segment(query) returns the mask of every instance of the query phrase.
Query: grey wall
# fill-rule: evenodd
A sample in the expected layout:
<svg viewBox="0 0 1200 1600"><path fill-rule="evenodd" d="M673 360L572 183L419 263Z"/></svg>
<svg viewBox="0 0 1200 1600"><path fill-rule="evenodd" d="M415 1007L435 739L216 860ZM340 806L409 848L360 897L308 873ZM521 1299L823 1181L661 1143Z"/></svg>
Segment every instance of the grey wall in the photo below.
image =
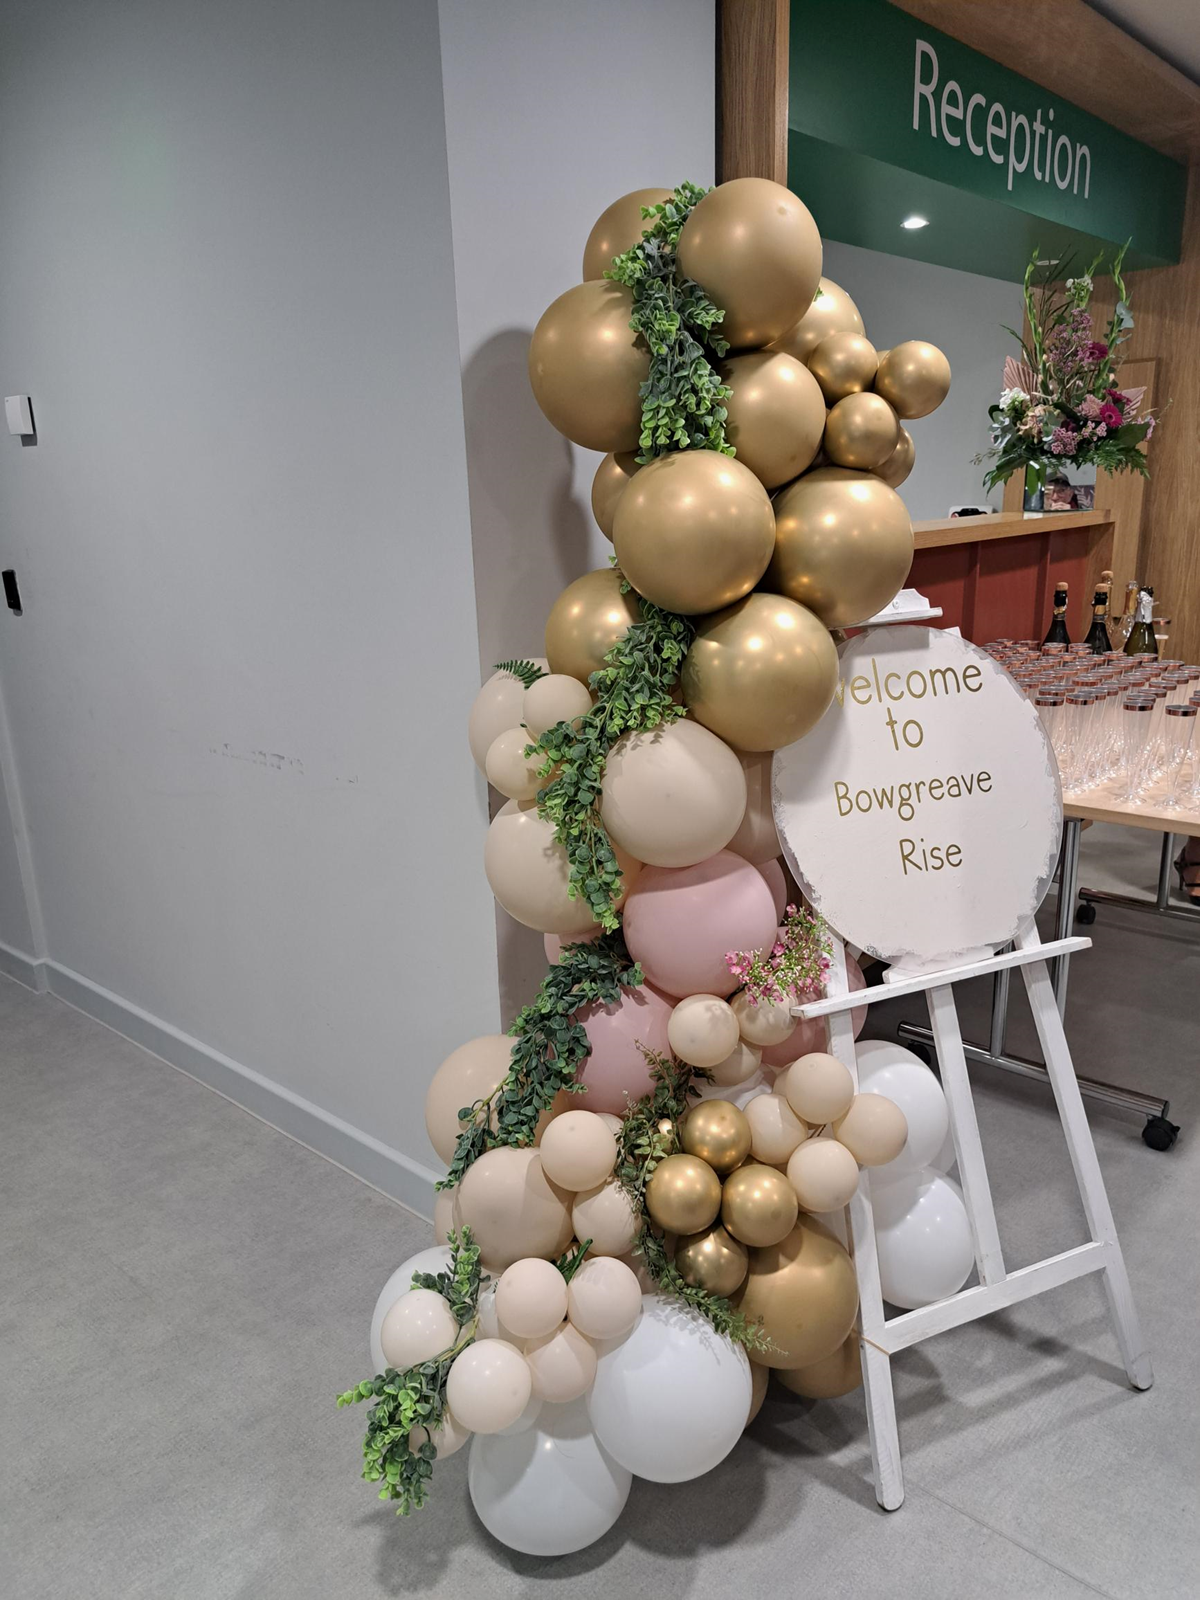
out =
<svg viewBox="0 0 1200 1600"><path fill-rule="evenodd" d="M269 1113L275 1084L308 1136L328 1147L360 1130L414 1162L432 1161L418 1110L431 1069L459 1041L495 1027L493 904L479 862L484 796L467 751L464 720L478 677L436 0L73 0L0 10L0 391L33 393L41 434L35 449L0 438L0 564L19 568L26 615L0 614L0 666L46 924L51 985L139 1027L158 1021L202 1044L195 1065ZM0 938L26 941L11 862L0 844Z"/></svg>

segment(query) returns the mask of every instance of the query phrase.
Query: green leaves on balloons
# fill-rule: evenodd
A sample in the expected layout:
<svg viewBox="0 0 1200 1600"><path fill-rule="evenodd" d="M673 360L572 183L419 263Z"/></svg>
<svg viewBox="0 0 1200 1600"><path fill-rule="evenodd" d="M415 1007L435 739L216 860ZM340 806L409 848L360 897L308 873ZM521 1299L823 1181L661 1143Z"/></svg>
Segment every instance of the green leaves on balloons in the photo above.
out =
<svg viewBox="0 0 1200 1600"><path fill-rule="evenodd" d="M520 680L526 689L547 673L533 661L526 659L512 659L495 664L493 671L507 671Z"/></svg>

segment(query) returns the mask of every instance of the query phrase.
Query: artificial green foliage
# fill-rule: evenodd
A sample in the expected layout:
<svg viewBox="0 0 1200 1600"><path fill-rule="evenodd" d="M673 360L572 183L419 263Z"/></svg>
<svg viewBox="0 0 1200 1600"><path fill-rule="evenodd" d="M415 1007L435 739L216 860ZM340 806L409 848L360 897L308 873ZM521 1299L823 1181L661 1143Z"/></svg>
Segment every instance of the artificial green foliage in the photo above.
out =
<svg viewBox="0 0 1200 1600"><path fill-rule="evenodd" d="M496 1146L528 1147L534 1143L538 1119L560 1091L586 1092L575 1076L591 1051L589 1039L576 1014L586 1004L615 1004L623 988L633 988L644 982L640 967L630 959L620 932L604 934L593 943L566 945L557 964L550 967L534 1001L520 1012L509 1031L516 1037L509 1072L493 1094L459 1111L462 1128L446 1178L437 1184L439 1189L456 1186L477 1158Z"/></svg>
<svg viewBox="0 0 1200 1600"><path fill-rule="evenodd" d="M554 824L556 840L565 848L569 865L571 898L585 897L596 921L610 931L620 924L614 905L621 892L621 869L597 808L609 749L624 733L650 730L686 715L686 709L670 696L695 632L687 618L665 611L641 599L641 617L605 656L605 666L592 674L589 683L597 698L591 710L575 723L559 722L526 751L543 755L542 776L556 775L538 797L539 814Z"/></svg>
<svg viewBox="0 0 1200 1600"><path fill-rule="evenodd" d="M380 1484L379 1499L397 1501L397 1514L405 1515L425 1505L437 1452L429 1437L414 1450L409 1440L413 1429L420 1426L431 1436L445 1416L446 1383L452 1362L474 1339L479 1291L483 1283L479 1248L473 1244L469 1227L459 1234L450 1233L451 1261L449 1269L438 1274L414 1273L411 1287L431 1289L447 1298L460 1331L453 1347L434 1359L402 1372L390 1367L370 1380L363 1380L336 1398L339 1408L373 1399L363 1446L363 1479Z"/></svg>
<svg viewBox="0 0 1200 1600"><path fill-rule="evenodd" d="M539 679L547 675L545 670L529 659L512 659L495 664L493 671L507 671L520 680L526 689Z"/></svg>
<svg viewBox="0 0 1200 1600"><path fill-rule="evenodd" d="M583 1263L594 1240L589 1238L582 1242L577 1242L575 1250L569 1249L560 1257L556 1263L557 1268L568 1285Z"/></svg>
<svg viewBox="0 0 1200 1600"><path fill-rule="evenodd" d="M686 182L675 189L671 200L643 210L643 217L653 221L640 242L615 259L605 275L631 288L634 302L633 328L644 337L651 354L650 374L641 387L642 421L638 460L643 464L664 453L698 447L734 455L725 435L727 387L722 382L711 358L725 355L729 347L717 330L724 314L697 283L677 273L676 251L683 224L707 191Z"/></svg>
<svg viewBox="0 0 1200 1600"><path fill-rule="evenodd" d="M693 1080L712 1076L655 1052L644 1050L655 1088L631 1106L624 1119L619 1144L616 1178L630 1198L641 1224L633 1246L660 1292L677 1297L702 1314L717 1332L751 1352L768 1352L772 1346L759 1324L751 1322L726 1299L685 1281L667 1253L662 1234L647 1214L645 1188L657 1164L678 1149L678 1124L699 1092Z"/></svg>

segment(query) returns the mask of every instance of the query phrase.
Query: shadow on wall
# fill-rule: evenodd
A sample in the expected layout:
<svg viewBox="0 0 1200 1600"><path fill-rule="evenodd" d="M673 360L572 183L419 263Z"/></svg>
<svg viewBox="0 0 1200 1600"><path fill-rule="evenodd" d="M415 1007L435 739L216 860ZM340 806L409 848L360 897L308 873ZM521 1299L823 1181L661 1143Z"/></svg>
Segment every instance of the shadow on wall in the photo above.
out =
<svg viewBox="0 0 1200 1600"><path fill-rule="evenodd" d="M501 331L480 346L463 368L462 384L475 587L479 633L481 678L487 678L497 660L543 654L545 618L561 590L588 568L589 512L573 494L571 444L550 426L535 403L528 380L529 331L515 328ZM532 998L546 971L542 936L518 924L497 906L497 932L501 1018L506 1028L516 1011ZM503 798L489 789L489 814L494 814Z"/></svg>

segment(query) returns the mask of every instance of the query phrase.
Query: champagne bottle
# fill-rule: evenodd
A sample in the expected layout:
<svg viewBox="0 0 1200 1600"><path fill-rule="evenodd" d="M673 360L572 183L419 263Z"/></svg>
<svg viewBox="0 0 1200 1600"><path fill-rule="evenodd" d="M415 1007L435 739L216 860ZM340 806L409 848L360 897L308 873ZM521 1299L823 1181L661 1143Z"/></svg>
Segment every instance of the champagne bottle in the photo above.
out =
<svg viewBox="0 0 1200 1600"><path fill-rule="evenodd" d="M1127 583L1122 612L1115 629L1119 648L1123 648L1136 618L1139 584L1134 580Z"/></svg>
<svg viewBox="0 0 1200 1600"><path fill-rule="evenodd" d="M1068 584L1064 579L1056 583L1054 594L1052 619L1048 633L1043 641L1043 645L1054 644L1068 645L1070 641L1066 623L1066 612L1068 600Z"/></svg>
<svg viewBox="0 0 1200 1600"><path fill-rule="evenodd" d="M1092 621L1085 641L1093 652L1099 655L1108 653L1112 648L1107 627L1111 573L1104 573L1094 595Z"/></svg>
<svg viewBox="0 0 1200 1600"><path fill-rule="evenodd" d="M1150 586L1142 585L1140 589L1135 620L1124 647L1124 653L1132 656L1146 654L1158 655L1158 647L1153 628L1152 616L1154 592Z"/></svg>

